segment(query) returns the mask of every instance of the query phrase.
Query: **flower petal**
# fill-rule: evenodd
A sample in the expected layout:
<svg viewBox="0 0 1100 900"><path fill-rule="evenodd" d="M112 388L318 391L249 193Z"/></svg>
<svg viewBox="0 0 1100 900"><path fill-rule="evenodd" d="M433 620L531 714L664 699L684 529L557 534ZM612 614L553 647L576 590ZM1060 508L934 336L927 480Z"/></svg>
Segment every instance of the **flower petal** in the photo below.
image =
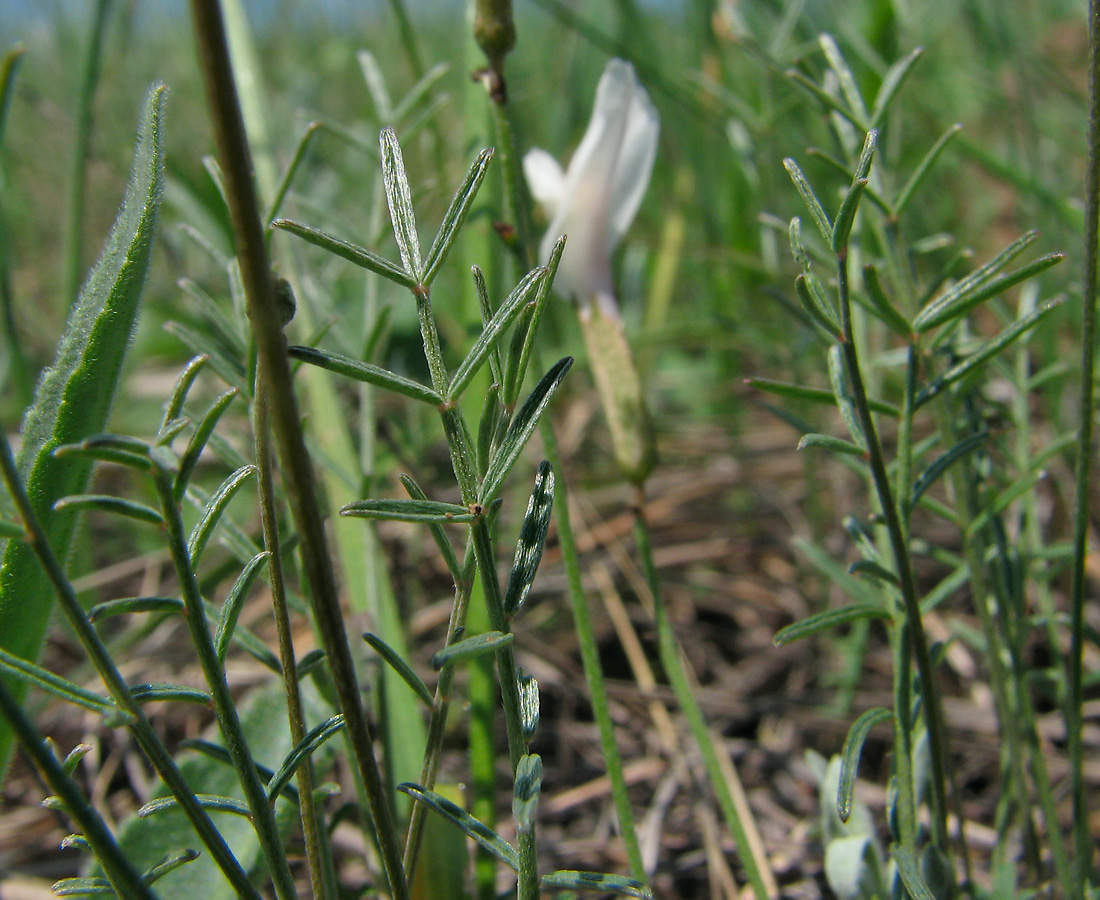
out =
<svg viewBox="0 0 1100 900"><path fill-rule="evenodd" d="M542 205L549 217L555 217L562 204L565 186L565 172L555 158L546 151L539 148L533 148L523 157L523 170L533 198Z"/></svg>
<svg viewBox="0 0 1100 900"><path fill-rule="evenodd" d="M659 131L659 116L644 88L635 79L629 111L611 187L608 244L613 251L634 219L650 180L656 157Z"/></svg>

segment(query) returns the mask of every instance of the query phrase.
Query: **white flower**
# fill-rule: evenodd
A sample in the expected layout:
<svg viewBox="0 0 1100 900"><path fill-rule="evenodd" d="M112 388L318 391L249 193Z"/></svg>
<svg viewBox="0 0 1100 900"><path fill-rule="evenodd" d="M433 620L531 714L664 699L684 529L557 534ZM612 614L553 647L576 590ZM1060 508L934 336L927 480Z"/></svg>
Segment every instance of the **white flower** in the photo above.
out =
<svg viewBox="0 0 1100 900"><path fill-rule="evenodd" d="M659 129L659 116L629 62L613 58L606 66L597 88L592 118L566 172L550 154L537 148L527 153L522 164L532 194L552 219L540 246L540 259L545 264L558 237L565 233L569 238L555 280L556 289L578 302L584 312L594 298L604 312L618 318L611 272L611 257L638 210L652 172L656 154Z"/></svg>

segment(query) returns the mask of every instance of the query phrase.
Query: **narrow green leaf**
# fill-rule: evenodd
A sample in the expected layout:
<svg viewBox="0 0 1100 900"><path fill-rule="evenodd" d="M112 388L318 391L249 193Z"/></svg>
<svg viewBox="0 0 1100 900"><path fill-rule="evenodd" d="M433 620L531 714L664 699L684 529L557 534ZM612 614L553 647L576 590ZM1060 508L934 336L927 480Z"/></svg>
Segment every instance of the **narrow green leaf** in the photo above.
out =
<svg viewBox="0 0 1100 900"><path fill-rule="evenodd" d="M424 286L430 286L439 268L446 258L468 214L471 205L477 194L486 173L494 151L490 148L482 150L468 171L464 181L456 193L444 217L440 228L424 262L423 279Z"/></svg>
<svg viewBox="0 0 1100 900"><path fill-rule="evenodd" d="M162 118L166 88L157 85L150 91L139 130L130 180L120 209L101 256L91 272L72 311L54 362L39 381L34 401L24 421L18 462L32 505L42 521L52 547L69 548L77 519L71 512L56 513L51 509L56 499L85 491L93 461L58 459L51 454L54 447L78 442L88 435L103 431L133 330L153 243L162 184ZM37 659L53 607L53 593L30 545L10 539L4 548L0 574L0 647L24 659ZM0 723L0 772L5 768L12 748L12 732L6 720Z"/></svg>
<svg viewBox="0 0 1100 900"><path fill-rule="evenodd" d="M933 145L922 159L899 194L894 204L895 214L900 216L925 180L931 169L945 148L961 130L962 126L959 122L947 129Z"/></svg>
<svg viewBox="0 0 1100 900"><path fill-rule="evenodd" d="M500 339L527 302L529 296L547 274L547 269L538 266L524 277L501 306L494 316L485 326L455 374L449 388L449 398L452 403L459 398L465 388L481 368L487 356L496 346Z"/></svg>
<svg viewBox="0 0 1100 900"><path fill-rule="evenodd" d="M900 581L895 573L877 561L868 559L854 561L848 568L848 573L852 575L862 575L873 579L895 588L900 588Z"/></svg>
<svg viewBox="0 0 1100 900"><path fill-rule="evenodd" d="M1051 253L1013 271L991 280L976 289L960 291L956 288L947 292L940 298L934 301L918 314L913 323L914 330L920 333L958 318L980 304L1039 274L1065 259L1064 253Z"/></svg>
<svg viewBox="0 0 1100 900"><path fill-rule="evenodd" d="M1053 300L1037 308L1029 314L1013 323L975 352L950 368L919 391L914 400L914 410L919 408L947 388L964 378L971 372L999 353L1013 342L1039 323L1039 321L1061 304L1062 300Z"/></svg>
<svg viewBox="0 0 1100 900"><path fill-rule="evenodd" d="M311 729L299 744L294 747L268 781L266 789L269 802L274 803L280 794L289 784L299 766L317 750L326 741L345 727L344 718L341 714L332 717Z"/></svg>
<svg viewBox="0 0 1100 900"><path fill-rule="evenodd" d="M218 397L203 416L180 459L179 468L173 486L173 493L177 502L182 498L188 484L201 455L216 425L238 394L237 389L231 389Z"/></svg>
<svg viewBox="0 0 1100 900"><path fill-rule="evenodd" d="M264 641L259 638L256 634L238 623L230 632L230 641L277 675L281 675L282 671L280 660ZM222 610L218 609L212 602L204 601L204 609L207 621L216 628L221 619Z"/></svg>
<svg viewBox="0 0 1100 900"><path fill-rule="evenodd" d="M553 504L555 483L554 472L549 462L543 461L539 466L518 540L504 600L504 609L507 617L512 618L526 600L540 563L548 531Z"/></svg>
<svg viewBox="0 0 1100 900"><path fill-rule="evenodd" d="M926 490L953 464L987 442L989 435L988 431L982 431L966 437L931 463L916 479L913 486L910 502L914 506Z"/></svg>
<svg viewBox="0 0 1100 900"><path fill-rule="evenodd" d="M918 47L906 56L892 64L884 76L872 106L870 117L870 126L877 129L882 123L891 103L915 64L924 53L923 47Z"/></svg>
<svg viewBox="0 0 1100 900"><path fill-rule="evenodd" d="M539 284L530 318L523 321L514 335L510 353L508 354L506 374L503 381L504 405L509 408L513 407L517 399L527 372L533 350L534 341L566 243L566 236L561 236L557 241L551 251L550 257L546 267L547 275Z"/></svg>
<svg viewBox="0 0 1100 900"><path fill-rule="evenodd" d="M801 72L795 69L788 69L785 74L788 78L815 98L827 109L838 114L859 130L865 132L867 123L858 119L839 99L826 91L814 81Z"/></svg>
<svg viewBox="0 0 1100 900"><path fill-rule="evenodd" d="M271 555L270 551L264 551L255 555L245 566L235 581L221 609L214 637L214 644L218 660L224 664L243 604L260 571Z"/></svg>
<svg viewBox="0 0 1100 900"><path fill-rule="evenodd" d="M881 606L868 603L853 603L834 609L827 610L813 615L783 628L774 636L774 643L778 646L816 634L824 630L840 625L864 619L890 619L890 613Z"/></svg>
<svg viewBox="0 0 1100 900"><path fill-rule="evenodd" d="M79 443L59 446L53 452L55 457L78 458L115 464L145 472L151 470L152 462L150 454L151 448L143 442L135 441L138 446L121 441L113 440L118 436L110 435L98 436L104 440L86 440Z"/></svg>
<svg viewBox="0 0 1100 900"><path fill-rule="evenodd" d="M753 377L745 379L745 384L766 392L796 400L803 400L824 405L835 406L836 400L832 391L813 388L775 380ZM869 399L869 407L875 412L895 418L899 418L900 412L896 406L880 400Z"/></svg>
<svg viewBox="0 0 1100 900"><path fill-rule="evenodd" d="M832 342L840 332L839 322L829 317L832 312L830 305L825 301L816 277L803 274L796 275L795 284L796 296L807 314L822 330L820 334L824 340Z"/></svg>
<svg viewBox="0 0 1100 900"><path fill-rule="evenodd" d="M815 224L826 243L831 244L833 228L828 216L801 169L793 158L785 158L783 163L793 183L808 209Z"/></svg>
<svg viewBox="0 0 1100 900"><path fill-rule="evenodd" d="M254 465L246 465L233 472L218 488L207 503L198 522L193 529L188 539L188 553L193 567L197 569L201 557L206 545L228 504L236 493L257 471Z"/></svg>
<svg viewBox="0 0 1100 900"><path fill-rule="evenodd" d="M145 884L151 885L164 876L186 864L195 861L200 855L199 851L191 849L183 849L166 855L162 861L145 872L142 877Z"/></svg>
<svg viewBox="0 0 1100 900"><path fill-rule="evenodd" d="M319 121L312 121L307 126L296 146L291 160L276 190L267 214L265 218L265 222L270 222L276 217L284 199L287 194L301 164L306 157L306 153L315 136L323 128L323 123Z"/></svg>
<svg viewBox="0 0 1100 900"><path fill-rule="evenodd" d="M483 272L479 266L473 265L471 270L478 302L479 312L483 329L492 321L494 314ZM499 346L494 346L489 352L489 362L493 380L498 385L503 384L503 371Z"/></svg>
<svg viewBox="0 0 1100 900"><path fill-rule="evenodd" d="M440 523L429 523L429 528L445 562L456 584L461 580L461 567L447 533ZM400 474L400 480L412 499L425 501L428 499L425 493L411 477L405 474Z"/></svg>
<svg viewBox="0 0 1100 900"><path fill-rule="evenodd" d="M499 648L513 642L514 634L495 631L489 631L449 644L434 654L431 659L431 665L437 670L479 657L493 652Z"/></svg>
<svg viewBox="0 0 1100 900"><path fill-rule="evenodd" d="M222 745L200 738L186 739L180 743L180 750L190 750L215 761L224 766L227 773L235 776L235 772L233 760L228 750ZM256 762L255 768L259 776L265 783L270 780L274 773L273 769ZM287 796L296 803L298 799L297 789L291 784L286 787Z"/></svg>
<svg viewBox="0 0 1100 900"><path fill-rule="evenodd" d="M116 711L113 703L107 698L86 689L43 668L0 649L0 671L22 683L28 684L47 692L65 701L90 710L102 713Z"/></svg>
<svg viewBox="0 0 1100 900"><path fill-rule="evenodd" d="M366 633L362 636L366 642L408 685L427 708L431 709L434 701L432 693L406 660L402 657L380 637L371 633Z"/></svg>
<svg viewBox="0 0 1100 900"><path fill-rule="evenodd" d="M182 278L176 283L190 299L198 311L208 322L216 338L239 357L244 357L247 352L247 342L240 322L232 317L225 309L225 304L214 299L206 290L190 279Z"/></svg>
<svg viewBox="0 0 1100 900"><path fill-rule="evenodd" d="M54 883L51 888L52 893L59 897L76 896L114 896L114 889L106 879L97 877L76 877L62 879Z"/></svg>
<svg viewBox="0 0 1100 900"><path fill-rule="evenodd" d="M652 900L653 895L650 889L640 882L625 876L573 870L557 870L543 876L540 883L543 890L590 891L601 893L608 893L637 898L641 900Z"/></svg>
<svg viewBox="0 0 1100 900"><path fill-rule="evenodd" d="M839 344L833 344L829 349L827 358L830 381L839 411L854 443L865 450L867 446L867 439L858 413L843 351Z"/></svg>
<svg viewBox="0 0 1100 900"><path fill-rule="evenodd" d="M456 804L444 797L431 791L427 791L415 784L404 783L398 786L399 790L422 802L451 821L489 853L515 871L519 869L518 855L514 847L508 843L490 828L472 816Z"/></svg>
<svg viewBox="0 0 1100 900"><path fill-rule="evenodd" d="M864 712L851 726L846 737L841 754L840 776L837 800L837 809L841 822L847 823L851 815L853 797L860 759L867 736L873 727L892 718L891 710L881 707L875 707Z"/></svg>
<svg viewBox="0 0 1100 900"><path fill-rule="evenodd" d="M429 387L413 380L368 363L360 362L333 352L310 347L293 346L288 349L289 355L293 358L361 382L368 383L437 407L444 403L443 397Z"/></svg>
<svg viewBox="0 0 1100 900"><path fill-rule="evenodd" d="M807 309L815 320L822 321L830 335L837 335L841 331L838 314L834 305L827 299L823 288L815 273L808 253L801 236L801 220L795 216L790 222L788 233L792 254L802 271L804 278L804 289L809 292L806 298L800 297L804 305L809 301Z"/></svg>
<svg viewBox="0 0 1100 900"><path fill-rule="evenodd" d="M161 526L165 523L158 511L146 505L123 498L105 495L73 495L64 497L55 502L53 507L54 511L67 510L89 510L119 515L149 524Z"/></svg>
<svg viewBox="0 0 1100 900"><path fill-rule="evenodd" d="M846 252L851 231L860 200L868 183L867 178L862 178L853 183L843 199L836 217L830 243L833 251L839 254Z"/></svg>
<svg viewBox="0 0 1100 900"><path fill-rule="evenodd" d="M564 357L547 372L533 390L513 419L486 473L480 492L480 503L485 506L495 499L507 475L529 438L557 388L573 363L573 357Z"/></svg>
<svg viewBox="0 0 1100 900"><path fill-rule="evenodd" d="M902 883L911 900L937 900L928 887L922 876L916 859L908 849L898 844L892 844L890 850L890 854L897 867Z"/></svg>
<svg viewBox="0 0 1100 900"><path fill-rule="evenodd" d="M444 63L438 63L431 68L409 91L398 103L392 111L393 121L397 123L402 122L419 105L427 98L429 98L432 90L443 78L449 71L449 66ZM408 130L412 130L415 123L410 123ZM432 101L428 113L434 105L435 101Z"/></svg>
<svg viewBox="0 0 1100 900"><path fill-rule="evenodd" d="M863 283L870 301L882 322L907 342L911 339L913 331L912 326L890 302L883 289L877 269L874 265L869 264L864 266L863 273Z"/></svg>
<svg viewBox="0 0 1100 900"><path fill-rule="evenodd" d="M847 573L847 568L815 544L796 537L792 542L795 547L817 571L838 585L858 604L881 609L881 592Z"/></svg>
<svg viewBox="0 0 1100 900"><path fill-rule="evenodd" d="M476 451L476 461L478 476L483 478L492 456L493 449L502 433L506 418L501 396L500 382L494 382L485 393L479 418Z"/></svg>
<svg viewBox="0 0 1100 900"><path fill-rule="evenodd" d="M318 647L304 655L297 663L296 670L299 680L303 679L314 671L323 664L326 658L326 652Z"/></svg>
<svg viewBox="0 0 1100 900"><path fill-rule="evenodd" d="M143 596L137 597L121 598L101 603L94 606L88 611L89 619L93 622L98 622L118 615L145 612L170 613L182 613L184 606L183 601L178 598Z"/></svg>
<svg viewBox="0 0 1100 900"><path fill-rule="evenodd" d="M382 130L379 137L383 179L390 216L404 269L417 286L424 283L420 244L417 232L410 190L401 150L394 131L387 127Z"/></svg>
<svg viewBox="0 0 1100 900"><path fill-rule="evenodd" d="M406 499L379 499L377 500L364 500L345 505L339 512L342 516L412 522L446 524L468 523L477 518L477 514L460 505L438 501Z"/></svg>
<svg viewBox="0 0 1100 900"><path fill-rule="evenodd" d="M211 812L222 812L234 814L250 820L250 812L247 804L242 801L223 796L204 794L197 794L196 798L202 807ZM165 797L153 800L140 807L137 812L138 818L144 819L159 812L171 809L179 805L175 797Z"/></svg>
<svg viewBox="0 0 1100 900"><path fill-rule="evenodd" d="M518 832L531 831L535 825L535 817L541 792L543 766L541 758L538 754L526 754L520 757L515 776L512 806L513 816Z"/></svg>
<svg viewBox="0 0 1100 900"><path fill-rule="evenodd" d="M208 707L212 705L211 695L206 691L187 686L165 683L134 684L130 688L130 692L134 699L140 703L169 701L194 703Z"/></svg>
<svg viewBox="0 0 1100 900"><path fill-rule="evenodd" d="M853 118L864 123L868 121L868 113L854 76L838 46L831 35L823 33L818 37L818 41L823 51L829 66L837 77L841 90ZM866 132L869 126L865 125L859 126L860 130Z"/></svg>
<svg viewBox="0 0 1100 900"><path fill-rule="evenodd" d="M197 332L193 329L176 321L169 321L164 324L164 329L175 336L193 353L208 358L208 364L226 383L245 393L248 386L246 369L239 358L230 354L219 342L210 335Z"/></svg>
<svg viewBox="0 0 1100 900"><path fill-rule="evenodd" d="M867 451L858 444L842 438L836 438L831 435L818 435L818 433L810 433L810 435L803 435L799 440L799 450L827 450L832 453L843 453L849 457L867 458Z"/></svg>
<svg viewBox="0 0 1100 900"><path fill-rule="evenodd" d="M417 284L405 271L388 260L362 247L301 223L286 219L276 219L271 226L286 231L359 266L407 288L413 288Z"/></svg>

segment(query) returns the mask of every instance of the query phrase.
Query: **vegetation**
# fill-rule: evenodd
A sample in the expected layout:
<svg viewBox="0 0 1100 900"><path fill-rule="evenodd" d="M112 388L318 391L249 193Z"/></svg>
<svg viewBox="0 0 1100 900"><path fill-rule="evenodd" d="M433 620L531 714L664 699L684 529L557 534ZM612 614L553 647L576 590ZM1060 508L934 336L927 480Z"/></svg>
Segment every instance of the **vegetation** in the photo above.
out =
<svg viewBox="0 0 1100 900"><path fill-rule="evenodd" d="M1088 599L1100 115L1096 111L1098 14L1062 0L1020 0L1009 10L982 0L633 3L500 2L307 11L283 2L261 14L237 0L192 0L187 19L151 5L100 1L75 14L31 18L0 61L0 554L0 882L71 896L486 898L572 896L1100 897L1095 812L1100 617ZM19 823L53 824L33 841Z"/></svg>

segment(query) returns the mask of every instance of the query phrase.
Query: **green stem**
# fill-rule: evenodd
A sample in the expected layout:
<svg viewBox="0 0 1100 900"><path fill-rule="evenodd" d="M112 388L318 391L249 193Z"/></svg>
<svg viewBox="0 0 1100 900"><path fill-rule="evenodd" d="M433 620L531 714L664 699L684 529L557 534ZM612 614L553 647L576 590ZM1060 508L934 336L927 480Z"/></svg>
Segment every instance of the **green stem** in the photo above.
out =
<svg viewBox="0 0 1100 900"><path fill-rule="evenodd" d="M1071 605L1071 629L1064 714L1070 767L1075 845L1074 879L1070 895L1083 898L1086 882L1092 870L1092 838L1090 832L1084 775L1083 719L1083 666L1085 583L1091 467L1093 448L1094 374L1096 334L1096 311L1100 206L1100 0L1089 0L1089 115L1085 197L1083 296L1082 313L1080 418L1077 453Z"/></svg>
<svg viewBox="0 0 1100 900"><path fill-rule="evenodd" d="M740 860L749 879L756 900L767 900L772 894L752 852L747 829L725 779L711 735L687 673L687 668L668 616L652 554L648 526L645 519L642 491L639 487L634 506L634 536L648 587L652 596L660 660L681 709L688 723L703 760L707 775L740 853Z"/></svg>
<svg viewBox="0 0 1100 900"><path fill-rule="evenodd" d="M67 813L74 819L117 895L131 900L156 900L156 896L143 881L140 875L120 848L102 818L88 801L76 783L67 773L23 709L1 679L0 681L0 713L11 725L16 738L43 776L51 791L60 798Z"/></svg>
<svg viewBox="0 0 1100 900"><path fill-rule="evenodd" d="M129 726L138 744L179 804L204 845L239 896L248 900L260 900L260 895L197 799L138 703L133 700L128 687L78 599L61 563L50 546L44 530L28 498L5 434L0 428L0 469L11 498L29 536L35 553L54 589L61 609L116 705L131 719Z"/></svg>
<svg viewBox="0 0 1100 900"><path fill-rule="evenodd" d="M424 760L419 784L427 790L433 790L439 769L451 699L451 694L456 667L448 666L442 670L435 691L428 729ZM455 586L455 596L448 627L446 644L449 645L459 639L464 633L476 562L471 543L463 561L461 580ZM404 854L404 868L412 880L415 876L425 820L428 809L425 804L417 803L412 806Z"/></svg>
<svg viewBox="0 0 1100 900"><path fill-rule="evenodd" d="M946 815L946 796L947 770L945 758L945 737L942 719L942 709L923 626L917 593L905 531L894 500L882 448L869 406L852 331L851 302L848 281L846 247L838 256L838 288L842 331L840 343L852 386L854 404L867 442L867 455L873 481L890 540L900 583L903 606L921 682L929 739L932 770L932 824L935 843L946 853L949 849ZM903 782L898 790L912 790L911 783Z"/></svg>
<svg viewBox="0 0 1100 900"><path fill-rule="evenodd" d="M66 221L64 258L66 267L64 287L64 295L70 304L76 302L82 279L82 262L86 167L91 137L94 95L99 79L104 36L112 0L98 0L94 11L89 41L81 68L75 113L75 132L70 163L69 201Z"/></svg>
<svg viewBox="0 0 1100 900"><path fill-rule="evenodd" d="M545 454L557 473L556 490L556 515L558 539L566 572L575 631L611 788L612 796L624 842L632 877L643 884L649 884L634 824L634 817L615 734L598 648L587 605L578 553L570 518L568 489L552 424L547 416L540 425Z"/></svg>
<svg viewBox="0 0 1100 900"><path fill-rule="evenodd" d="M513 645L509 643L502 646L496 653L498 673L501 689L512 774L516 770L519 760L526 752L526 741L523 731L521 706ZM473 543L482 583L491 629L505 633L511 630L505 613L496 566L495 554L488 524L483 515L472 523Z"/></svg>
<svg viewBox="0 0 1100 900"><path fill-rule="evenodd" d="M208 627L204 603L192 563L180 509L174 495L172 474L166 470L157 468L153 476L165 523L170 550L185 607L188 626L213 702L214 710L223 739L241 785L254 827L279 900L296 900L296 890L275 816L247 743L226 678Z"/></svg>
<svg viewBox="0 0 1100 900"><path fill-rule="evenodd" d="M303 710L286 595L279 535L276 514L266 390L262 383L257 383L253 407L253 425L262 529L265 547L269 553L269 578L287 706L292 745L297 746L306 738L307 726ZM299 793L299 804L307 859L313 896L319 900L330 900L335 897L332 867L327 863L324 842L315 804L312 765L308 759L298 770L296 776Z"/></svg>
<svg viewBox="0 0 1100 900"><path fill-rule="evenodd" d="M388 884L395 900L408 900L409 894L389 801L382 789L381 773L372 752L373 737L360 699L359 686L348 642L313 476L312 464L301 429L285 343L275 302L262 225L251 175L250 155L233 79L220 8L216 0L192 0L191 8L201 55L206 91L226 186L246 297L246 308L256 342L259 361L258 378L268 381L273 431L299 540L302 563L310 586L314 614L343 714L349 739L366 792Z"/></svg>

